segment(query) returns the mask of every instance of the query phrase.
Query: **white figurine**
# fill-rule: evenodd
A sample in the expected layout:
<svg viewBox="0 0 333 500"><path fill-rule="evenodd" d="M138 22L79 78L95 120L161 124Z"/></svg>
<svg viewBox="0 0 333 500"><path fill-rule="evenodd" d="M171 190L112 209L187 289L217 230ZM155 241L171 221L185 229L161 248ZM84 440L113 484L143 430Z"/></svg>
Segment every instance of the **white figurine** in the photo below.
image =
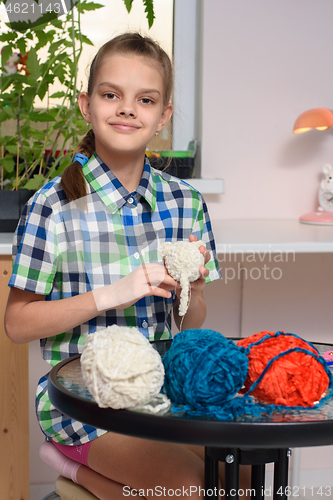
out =
<svg viewBox="0 0 333 500"><path fill-rule="evenodd" d="M324 178L322 180L320 184L318 196L320 206L318 208L319 211L326 211L333 212L333 167L329 164L325 164L323 167Z"/></svg>

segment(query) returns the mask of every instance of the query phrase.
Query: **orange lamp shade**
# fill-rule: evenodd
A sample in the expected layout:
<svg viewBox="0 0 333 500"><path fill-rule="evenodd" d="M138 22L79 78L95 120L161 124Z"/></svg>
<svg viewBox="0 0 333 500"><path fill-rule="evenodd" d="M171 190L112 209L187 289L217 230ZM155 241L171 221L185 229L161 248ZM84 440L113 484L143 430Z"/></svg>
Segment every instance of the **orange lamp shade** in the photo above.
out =
<svg viewBox="0 0 333 500"><path fill-rule="evenodd" d="M333 114L329 109L325 108L313 108L302 113L297 119L294 125L293 133L297 134L305 132L314 128L318 130L326 130L333 126Z"/></svg>

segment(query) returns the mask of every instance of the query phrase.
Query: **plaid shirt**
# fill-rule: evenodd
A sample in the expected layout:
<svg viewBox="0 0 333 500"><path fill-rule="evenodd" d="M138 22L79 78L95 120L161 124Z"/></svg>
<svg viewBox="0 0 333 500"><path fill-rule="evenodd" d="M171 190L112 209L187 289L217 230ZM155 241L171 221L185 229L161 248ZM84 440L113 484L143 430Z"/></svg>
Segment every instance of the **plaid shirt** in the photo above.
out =
<svg viewBox="0 0 333 500"><path fill-rule="evenodd" d="M87 183L87 197L69 203L60 184L60 176L54 179L36 193L27 203L15 233L13 248L13 272L8 285L46 296L44 300L56 300L73 296L108 285L122 278L144 262L162 262L157 248L164 241L188 240L190 234L194 234L205 243L212 256L207 266L211 270L206 282L221 278L209 217L205 203L200 193L183 181L151 168L147 159L138 188L130 194L98 156L94 155L82 169ZM123 326L135 326L150 340L170 338L171 313L175 297L174 292L169 300L153 296L143 298L124 310L109 310L74 329L40 341L43 358L53 366L64 359L82 352L87 335L112 324ZM37 392L37 415L43 432L49 437L61 443L72 444L82 444L105 432L82 424L60 414L50 403L47 392L47 376L40 380Z"/></svg>

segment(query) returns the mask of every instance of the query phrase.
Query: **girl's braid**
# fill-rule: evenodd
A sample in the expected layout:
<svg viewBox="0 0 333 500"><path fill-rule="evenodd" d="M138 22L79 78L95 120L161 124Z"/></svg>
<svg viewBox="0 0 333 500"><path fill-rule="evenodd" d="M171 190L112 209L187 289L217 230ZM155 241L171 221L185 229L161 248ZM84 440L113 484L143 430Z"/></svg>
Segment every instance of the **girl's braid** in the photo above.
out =
<svg viewBox="0 0 333 500"><path fill-rule="evenodd" d="M86 181L83 173L81 164L77 161L75 161L66 168L62 175L61 182L61 186L64 190L67 198L70 201L77 200L86 196L87 192ZM75 153L80 153L90 158L95 150L95 136L93 131L91 128L81 141L77 147Z"/></svg>
<svg viewBox="0 0 333 500"><path fill-rule="evenodd" d="M95 150L95 137L94 133L92 129L90 129L86 134L78 145L76 149L75 153L79 153L84 155L88 157L89 158L91 157Z"/></svg>

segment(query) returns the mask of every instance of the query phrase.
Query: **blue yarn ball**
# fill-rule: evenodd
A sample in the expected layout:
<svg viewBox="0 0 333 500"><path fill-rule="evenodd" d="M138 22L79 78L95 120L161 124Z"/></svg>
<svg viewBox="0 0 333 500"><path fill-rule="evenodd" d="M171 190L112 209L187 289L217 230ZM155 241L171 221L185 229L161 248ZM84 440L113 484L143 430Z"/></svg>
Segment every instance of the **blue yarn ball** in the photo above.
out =
<svg viewBox="0 0 333 500"><path fill-rule="evenodd" d="M239 347L232 341L227 339L220 333L212 330L202 329L190 329L178 333L174 338L170 348L163 358L165 372L164 389L171 401L177 405L188 405L194 408L198 408L222 405L233 398L243 386L248 372L248 359L244 348Z"/></svg>

